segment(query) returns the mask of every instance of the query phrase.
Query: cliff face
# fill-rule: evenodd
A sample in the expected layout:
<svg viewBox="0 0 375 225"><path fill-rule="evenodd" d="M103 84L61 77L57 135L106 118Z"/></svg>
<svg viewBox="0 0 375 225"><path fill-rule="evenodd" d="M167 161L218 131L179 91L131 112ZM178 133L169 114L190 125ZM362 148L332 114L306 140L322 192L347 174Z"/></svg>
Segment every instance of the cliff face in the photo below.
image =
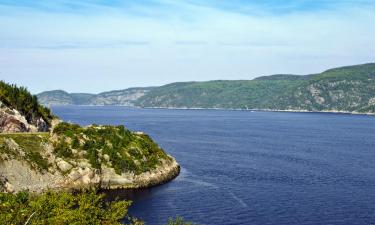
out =
<svg viewBox="0 0 375 225"><path fill-rule="evenodd" d="M27 132L44 132L48 131L49 127L49 126L44 120L42 117L37 118L33 121L29 122L24 115L23 115L18 111L14 109L12 109L8 107L0 101L0 133L4 133Z"/></svg>

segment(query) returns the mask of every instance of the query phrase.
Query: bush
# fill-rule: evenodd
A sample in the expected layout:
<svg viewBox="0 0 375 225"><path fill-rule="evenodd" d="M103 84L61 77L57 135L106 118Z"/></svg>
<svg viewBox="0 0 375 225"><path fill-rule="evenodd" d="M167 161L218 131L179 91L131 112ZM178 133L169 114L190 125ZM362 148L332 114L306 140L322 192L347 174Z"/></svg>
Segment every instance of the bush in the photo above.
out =
<svg viewBox="0 0 375 225"><path fill-rule="evenodd" d="M36 196L31 195L27 192L21 192L17 194L10 194L0 193L0 220L2 224L48 224L84 224L97 225L101 224L114 225L121 224L121 220L127 216L128 210L131 203L130 201L122 201L107 203L103 200L103 195L98 195L92 192L85 192L74 194L62 192L58 193L54 192L49 192Z"/></svg>
<svg viewBox="0 0 375 225"><path fill-rule="evenodd" d="M73 157L73 154L71 149L69 145L65 140L63 137L61 137L58 142L57 141L54 145L54 150L57 156L60 157L70 158Z"/></svg>
<svg viewBox="0 0 375 225"><path fill-rule="evenodd" d="M189 222L185 221L182 217L177 217L174 219L170 218L168 222L168 225L195 225L191 222Z"/></svg>

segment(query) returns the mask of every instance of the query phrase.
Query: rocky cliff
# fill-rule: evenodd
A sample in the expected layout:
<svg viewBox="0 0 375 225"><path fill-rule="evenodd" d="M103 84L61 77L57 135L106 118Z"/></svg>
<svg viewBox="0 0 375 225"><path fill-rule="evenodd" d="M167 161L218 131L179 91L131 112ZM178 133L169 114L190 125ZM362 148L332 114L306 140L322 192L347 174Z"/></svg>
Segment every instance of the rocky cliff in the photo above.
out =
<svg viewBox="0 0 375 225"><path fill-rule="evenodd" d="M35 120L33 121L28 121L24 115L23 115L18 111L14 109L12 109L7 106L0 101L0 133L4 133L27 132L44 132L48 131L49 127L49 124L41 117L35 118Z"/></svg>

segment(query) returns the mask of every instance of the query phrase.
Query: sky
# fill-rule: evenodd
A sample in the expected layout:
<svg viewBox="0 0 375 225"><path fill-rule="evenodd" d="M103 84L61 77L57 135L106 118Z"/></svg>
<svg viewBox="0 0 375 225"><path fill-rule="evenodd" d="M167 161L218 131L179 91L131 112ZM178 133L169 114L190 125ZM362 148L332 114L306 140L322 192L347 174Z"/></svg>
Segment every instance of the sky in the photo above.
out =
<svg viewBox="0 0 375 225"><path fill-rule="evenodd" d="M71 92L86 92L93 93L139 86L157 86L173 82L190 81L252 79L258 76L283 73L290 74L308 74L321 72L327 69L341 66L375 62L375 0L132 0L0 0L0 80L25 86L34 94L48 90L61 89Z"/></svg>

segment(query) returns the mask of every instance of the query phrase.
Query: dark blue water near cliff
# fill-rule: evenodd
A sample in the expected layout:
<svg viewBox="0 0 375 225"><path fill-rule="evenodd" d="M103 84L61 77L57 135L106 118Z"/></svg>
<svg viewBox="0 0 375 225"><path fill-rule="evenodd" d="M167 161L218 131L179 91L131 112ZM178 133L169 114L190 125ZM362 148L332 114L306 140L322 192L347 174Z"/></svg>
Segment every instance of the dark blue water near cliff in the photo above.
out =
<svg viewBox="0 0 375 225"><path fill-rule="evenodd" d="M168 217L179 215L200 224L331 224L335 225L348 224L375 224L375 117L318 113L285 113L240 111L133 109L122 107L55 107L54 112L65 120L85 125L93 123L102 124L124 124L132 130L147 132L169 153L175 157L182 167L182 173L177 179L165 185L131 195L135 202L130 211L134 215L145 220L149 224L154 225L164 224Z"/></svg>

